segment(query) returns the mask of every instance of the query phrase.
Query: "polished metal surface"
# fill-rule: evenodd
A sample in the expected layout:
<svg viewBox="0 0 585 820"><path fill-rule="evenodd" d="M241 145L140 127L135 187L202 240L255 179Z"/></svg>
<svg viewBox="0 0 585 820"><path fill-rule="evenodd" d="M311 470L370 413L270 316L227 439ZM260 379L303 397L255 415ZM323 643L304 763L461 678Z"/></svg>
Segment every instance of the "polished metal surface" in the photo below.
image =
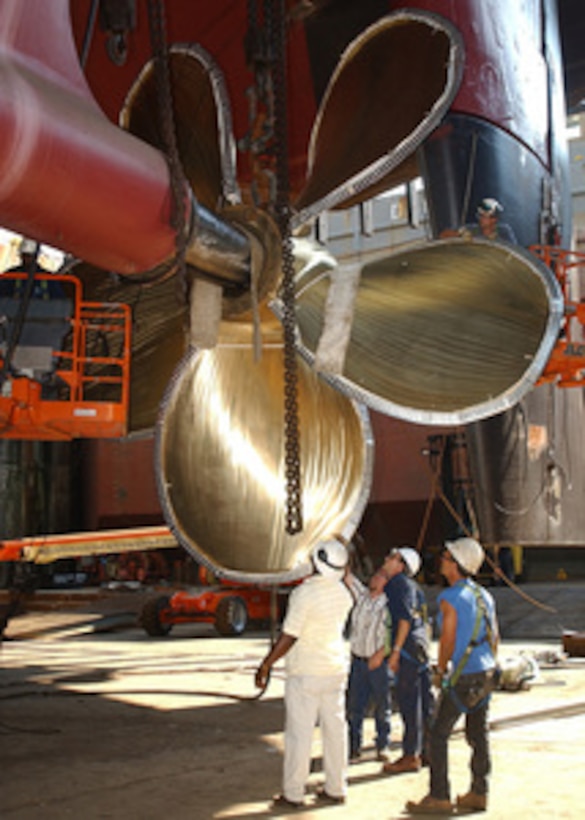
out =
<svg viewBox="0 0 585 820"><path fill-rule="evenodd" d="M351 336L343 372L339 375L322 374L335 386L380 412L411 421L430 424L458 424L488 417L513 405L534 386L558 337L563 313L562 295L554 275L531 254L515 246L481 240L448 239L413 246L364 265L357 296ZM324 307L329 285L327 263L314 265L309 259L298 275L297 314L303 355L312 363L322 328ZM343 275L334 268L331 275Z"/></svg>
<svg viewBox="0 0 585 820"><path fill-rule="evenodd" d="M266 336L260 362L254 360L250 325L224 323L221 346L209 351L192 351L182 362L164 400L157 427L156 455L159 493L167 522L181 544L199 560L224 577L249 581L287 581L307 573L309 551L316 542L337 532L351 537L360 519L370 491L373 447L367 411L315 376L306 363L299 359L299 403L304 524L302 532L291 536L285 532L285 485L283 399L283 359L281 329L276 327Z"/></svg>
<svg viewBox="0 0 585 820"><path fill-rule="evenodd" d="M350 206L412 179L418 174L415 152L422 142L440 123L458 91L463 71L463 41L457 28L444 17L424 10L406 9L382 17L353 40L343 54L329 82L314 123L309 150L309 170L305 187L295 203L294 226L301 225L327 209Z"/></svg>
<svg viewBox="0 0 585 820"><path fill-rule="evenodd" d="M199 46L177 46L169 49L169 69L173 92L173 110L178 149L186 178L194 195L185 257L188 265L223 285L248 287L250 283L251 252L249 238L233 224L218 215L217 210L223 203L239 204L240 198L235 171L235 147L228 98L221 72L207 52ZM120 115L120 123L127 130L156 147L162 147L157 114L158 108L156 74L152 59L145 66L129 91Z"/></svg>
<svg viewBox="0 0 585 820"><path fill-rule="evenodd" d="M185 252L185 261L194 272L199 272L224 287L250 288L251 251L250 244L247 236L232 225L197 203L193 202L190 224Z"/></svg>

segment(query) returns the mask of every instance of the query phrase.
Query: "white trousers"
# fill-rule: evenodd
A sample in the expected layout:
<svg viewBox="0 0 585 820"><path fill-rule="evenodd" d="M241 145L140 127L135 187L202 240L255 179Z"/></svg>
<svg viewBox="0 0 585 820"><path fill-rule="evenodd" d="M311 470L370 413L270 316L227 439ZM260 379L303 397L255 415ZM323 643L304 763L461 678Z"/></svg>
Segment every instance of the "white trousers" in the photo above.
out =
<svg viewBox="0 0 585 820"><path fill-rule="evenodd" d="M318 722L321 729L323 753L324 789L330 795L335 797L347 795L347 749L348 735L345 704L346 675L329 676L288 676L285 683L285 704L286 710L284 743L283 795L289 800L300 803L304 797L306 783L310 774L312 741L314 729Z"/></svg>

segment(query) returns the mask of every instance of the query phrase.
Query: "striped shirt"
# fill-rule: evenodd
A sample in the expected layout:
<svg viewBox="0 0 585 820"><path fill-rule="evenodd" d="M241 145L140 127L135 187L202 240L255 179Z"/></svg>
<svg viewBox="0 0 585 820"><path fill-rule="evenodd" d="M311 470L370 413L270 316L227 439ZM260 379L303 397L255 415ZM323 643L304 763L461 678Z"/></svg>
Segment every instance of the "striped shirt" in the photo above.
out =
<svg viewBox="0 0 585 820"><path fill-rule="evenodd" d="M351 617L350 645L352 654L362 658L368 658L383 647L389 655L390 645L389 613L387 606L386 596L382 593L372 597L368 588L363 585L358 579L351 577L351 584L352 591L357 599Z"/></svg>

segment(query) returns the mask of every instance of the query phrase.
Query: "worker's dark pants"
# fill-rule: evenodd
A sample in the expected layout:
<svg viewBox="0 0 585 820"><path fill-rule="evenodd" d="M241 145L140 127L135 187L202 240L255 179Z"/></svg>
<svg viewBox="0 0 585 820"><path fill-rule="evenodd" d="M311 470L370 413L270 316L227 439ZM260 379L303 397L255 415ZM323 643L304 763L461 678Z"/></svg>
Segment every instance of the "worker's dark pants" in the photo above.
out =
<svg viewBox="0 0 585 820"><path fill-rule="evenodd" d="M487 794L488 787L487 778L491 768L489 748L487 720L490 693L492 689L492 673L483 672L475 674L461 675L455 686L443 691L439 700L436 715L431 727L430 738L430 792L433 797L440 799L450 799L450 788L448 774L448 740L454 726L461 714L465 714L465 731L466 739L472 749L471 764L471 789L474 793L482 795Z"/></svg>
<svg viewBox="0 0 585 820"><path fill-rule="evenodd" d="M427 664L420 663L409 657L403 652L400 659L400 664L395 683L396 697L404 726L402 743L403 755L408 756L427 754L426 745L426 735L428 726L434 706L430 678L430 671Z"/></svg>
<svg viewBox="0 0 585 820"><path fill-rule="evenodd" d="M376 747L378 751L385 750L389 743L391 712L389 671L385 658L376 670L368 670L368 659L354 656L352 658L348 688L347 705L348 713L350 757L360 752L362 747L362 734L363 722L370 704L372 706L376 729Z"/></svg>

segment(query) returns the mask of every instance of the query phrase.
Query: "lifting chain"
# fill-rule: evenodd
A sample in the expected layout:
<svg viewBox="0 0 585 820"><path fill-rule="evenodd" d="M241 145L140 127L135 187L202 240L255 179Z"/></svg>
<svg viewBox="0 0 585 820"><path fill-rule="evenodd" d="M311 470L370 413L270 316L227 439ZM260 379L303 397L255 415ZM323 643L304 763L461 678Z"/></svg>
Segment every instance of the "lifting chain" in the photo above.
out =
<svg viewBox="0 0 585 820"><path fill-rule="evenodd" d="M282 319L284 338L284 428L286 503L286 532L291 536L303 530L303 520L301 486L301 469L296 342L295 284L294 260L290 224L290 219L286 81L286 25L284 0L265 0L264 9L265 39L261 38L257 17L258 13L255 0L249 0L248 8L249 20L249 32L256 47L261 46L262 59L270 64L272 99L273 150L276 169L276 191L274 205L274 214L282 239L282 273L281 296L283 311Z"/></svg>
<svg viewBox="0 0 585 820"><path fill-rule="evenodd" d="M100 28L107 32L106 51L111 61L117 66L125 66L128 55L128 33L136 29L136 0L93 0L89 13L87 33L90 37L99 5L99 12ZM85 65L90 40L86 40L82 53L82 65Z"/></svg>
<svg viewBox="0 0 585 820"><path fill-rule="evenodd" d="M170 223L176 234L175 246L176 254L171 266L171 271L167 271L167 265L161 266L161 274L177 270L184 285L185 263L185 252L187 244L186 219L186 184L178 149L172 96L170 70L167 45L164 9L164 0L148 0L148 11L150 35L157 89L159 108L159 123L163 148L169 167L172 198L172 206Z"/></svg>

